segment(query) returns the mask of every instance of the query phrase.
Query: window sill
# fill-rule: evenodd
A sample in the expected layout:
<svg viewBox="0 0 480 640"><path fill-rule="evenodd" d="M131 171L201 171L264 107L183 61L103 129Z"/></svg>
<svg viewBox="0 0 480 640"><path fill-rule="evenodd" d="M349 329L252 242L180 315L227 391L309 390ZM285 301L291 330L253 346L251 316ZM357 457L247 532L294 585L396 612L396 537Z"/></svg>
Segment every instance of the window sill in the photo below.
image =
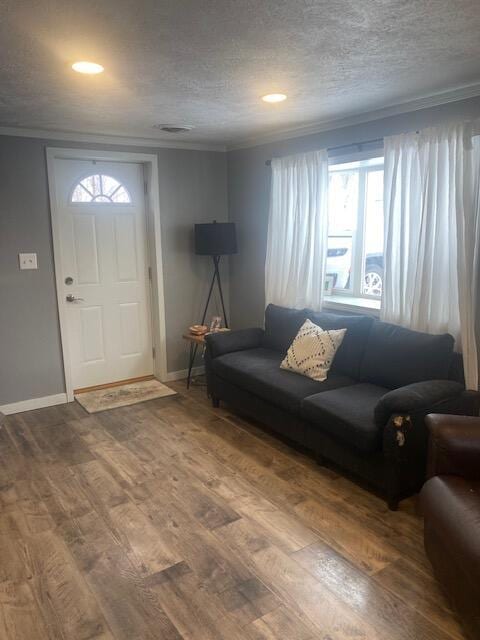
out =
<svg viewBox="0 0 480 640"><path fill-rule="evenodd" d="M339 311L347 311L353 313L360 313L373 316L378 317L380 312L381 302L382 301L368 298L361 298L339 295L333 295L324 297L324 308Z"/></svg>

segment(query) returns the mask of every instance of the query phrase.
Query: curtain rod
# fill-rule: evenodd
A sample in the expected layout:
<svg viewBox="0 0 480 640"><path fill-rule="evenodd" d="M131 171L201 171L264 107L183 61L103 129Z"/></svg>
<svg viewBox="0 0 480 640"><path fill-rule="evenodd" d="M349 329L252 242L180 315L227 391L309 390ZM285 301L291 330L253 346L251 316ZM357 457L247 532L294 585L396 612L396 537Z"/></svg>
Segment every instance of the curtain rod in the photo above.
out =
<svg viewBox="0 0 480 640"><path fill-rule="evenodd" d="M327 148L327 152L337 150L358 146L360 151L360 147L364 145L371 144L384 141L384 137L380 138L372 139L364 141L355 142ZM472 121L473 125L473 134L479 136L480 136L480 119L476 119ZM272 161L270 160L265 161L265 165L270 166ZM420 130L417 130L413 133L420 134Z"/></svg>
<svg viewBox="0 0 480 640"><path fill-rule="evenodd" d="M383 142L383 137L381 138L377 138L359 142L355 142L328 148L327 149L328 152L357 146L360 147L364 145L371 144L379 142ZM271 160L267 160L264 165L271 166Z"/></svg>

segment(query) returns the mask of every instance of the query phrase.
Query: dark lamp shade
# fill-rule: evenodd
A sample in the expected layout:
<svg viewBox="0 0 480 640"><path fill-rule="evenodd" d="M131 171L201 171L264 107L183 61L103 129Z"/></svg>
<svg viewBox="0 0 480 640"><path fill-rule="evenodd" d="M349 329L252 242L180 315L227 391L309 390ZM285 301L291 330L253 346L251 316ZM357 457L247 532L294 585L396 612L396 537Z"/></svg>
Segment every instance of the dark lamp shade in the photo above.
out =
<svg viewBox="0 0 480 640"><path fill-rule="evenodd" d="M218 223L199 224L195 224L195 253L198 255L207 255L214 256L227 255L237 253L237 249L235 227L235 223Z"/></svg>

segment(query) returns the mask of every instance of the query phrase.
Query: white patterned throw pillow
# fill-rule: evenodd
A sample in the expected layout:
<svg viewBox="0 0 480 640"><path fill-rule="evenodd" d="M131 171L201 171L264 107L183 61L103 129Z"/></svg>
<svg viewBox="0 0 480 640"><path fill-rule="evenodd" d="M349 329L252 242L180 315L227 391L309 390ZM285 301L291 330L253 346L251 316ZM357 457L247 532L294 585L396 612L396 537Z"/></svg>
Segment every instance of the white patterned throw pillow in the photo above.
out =
<svg viewBox="0 0 480 640"><path fill-rule="evenodd" d="M280 366L283 369L289 370L311 378L318 381L325 381L337 350L341 344L347 329L329 330L324 330L307 319L301 327L289 348L285 357Z"/></svg>

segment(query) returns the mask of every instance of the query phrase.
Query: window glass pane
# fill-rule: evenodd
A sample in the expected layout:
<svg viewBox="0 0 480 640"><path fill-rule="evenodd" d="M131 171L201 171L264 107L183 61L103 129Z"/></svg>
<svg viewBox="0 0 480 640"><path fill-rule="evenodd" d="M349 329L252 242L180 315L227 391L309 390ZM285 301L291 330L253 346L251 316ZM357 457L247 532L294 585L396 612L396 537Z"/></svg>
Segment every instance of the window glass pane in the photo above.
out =
<svg viewBox="0 0 480 640"><path fill-rule="evenodd" d="M326 271L327 276L333 277L332 288L341 289L349 289L351 285L351 279L350 275L352 264L353 242L352 238L357 225L358 193L358 170L331 172L329 178L329 232Z"/></svg>
<svg viewBox="0 0 480 640"><path fill-rule="evenodd" d="M102 192L104 195L111 196L114 191L121 185L117 180L110 176L106 175L101 175L102 187Z"/></svg>
<svg viewBox="0 0 480 640"><path fill-rule="evenodd" d="M93 196L79 183L75 188L72 194L72 202L90 202Z"/></svg>
<svg viewBox="0 0 480 640"><path fill-rule="evenodd" d="M122 185L118 190L113 193L112 197L112 201L116 203L128 203L131 201L128 193Z"/></svg>
<svg viewBox="0 0 480 640"><path fill-rule="evenodd" d="M341 233L348 232L352 233L356 227L357 210L358 200L358 171L354 171L331 172L329 178L329 234Z"/></svg>
<svg viewBox="0 0 480 640"><path fill-rule="evenodd" d="M113 203L131 203L130 195L125 187L118 182L115 178L105 175L96 174L87 177L77 184L72 193L71 202L78 202Z"/></svg>
<svg viewBox="0 0 480 640"><path fill-rule="evenodd" d="M81 184L84 185L87 190L94 196L101 194L101 188L100 177L97 173L97 175L92 175L82 180Z"/></svg>
<svg viewBox="0 0 480 640"><path fill-rule="evenodd" d="M326 275L332 277L332 288L341 289L350 289L350 275L352 263L352 236L344 235L329 235L328 240L328 246L326 266Z"/></svg>
<svg viewBox="0 0 480 640"><path fill-rule="evenodd" d="M368 171L366 178L366 193L364 255L364 276L362 286L364 295L382 296L384 260L384 222L383 199L383 170Z"/></svg>

